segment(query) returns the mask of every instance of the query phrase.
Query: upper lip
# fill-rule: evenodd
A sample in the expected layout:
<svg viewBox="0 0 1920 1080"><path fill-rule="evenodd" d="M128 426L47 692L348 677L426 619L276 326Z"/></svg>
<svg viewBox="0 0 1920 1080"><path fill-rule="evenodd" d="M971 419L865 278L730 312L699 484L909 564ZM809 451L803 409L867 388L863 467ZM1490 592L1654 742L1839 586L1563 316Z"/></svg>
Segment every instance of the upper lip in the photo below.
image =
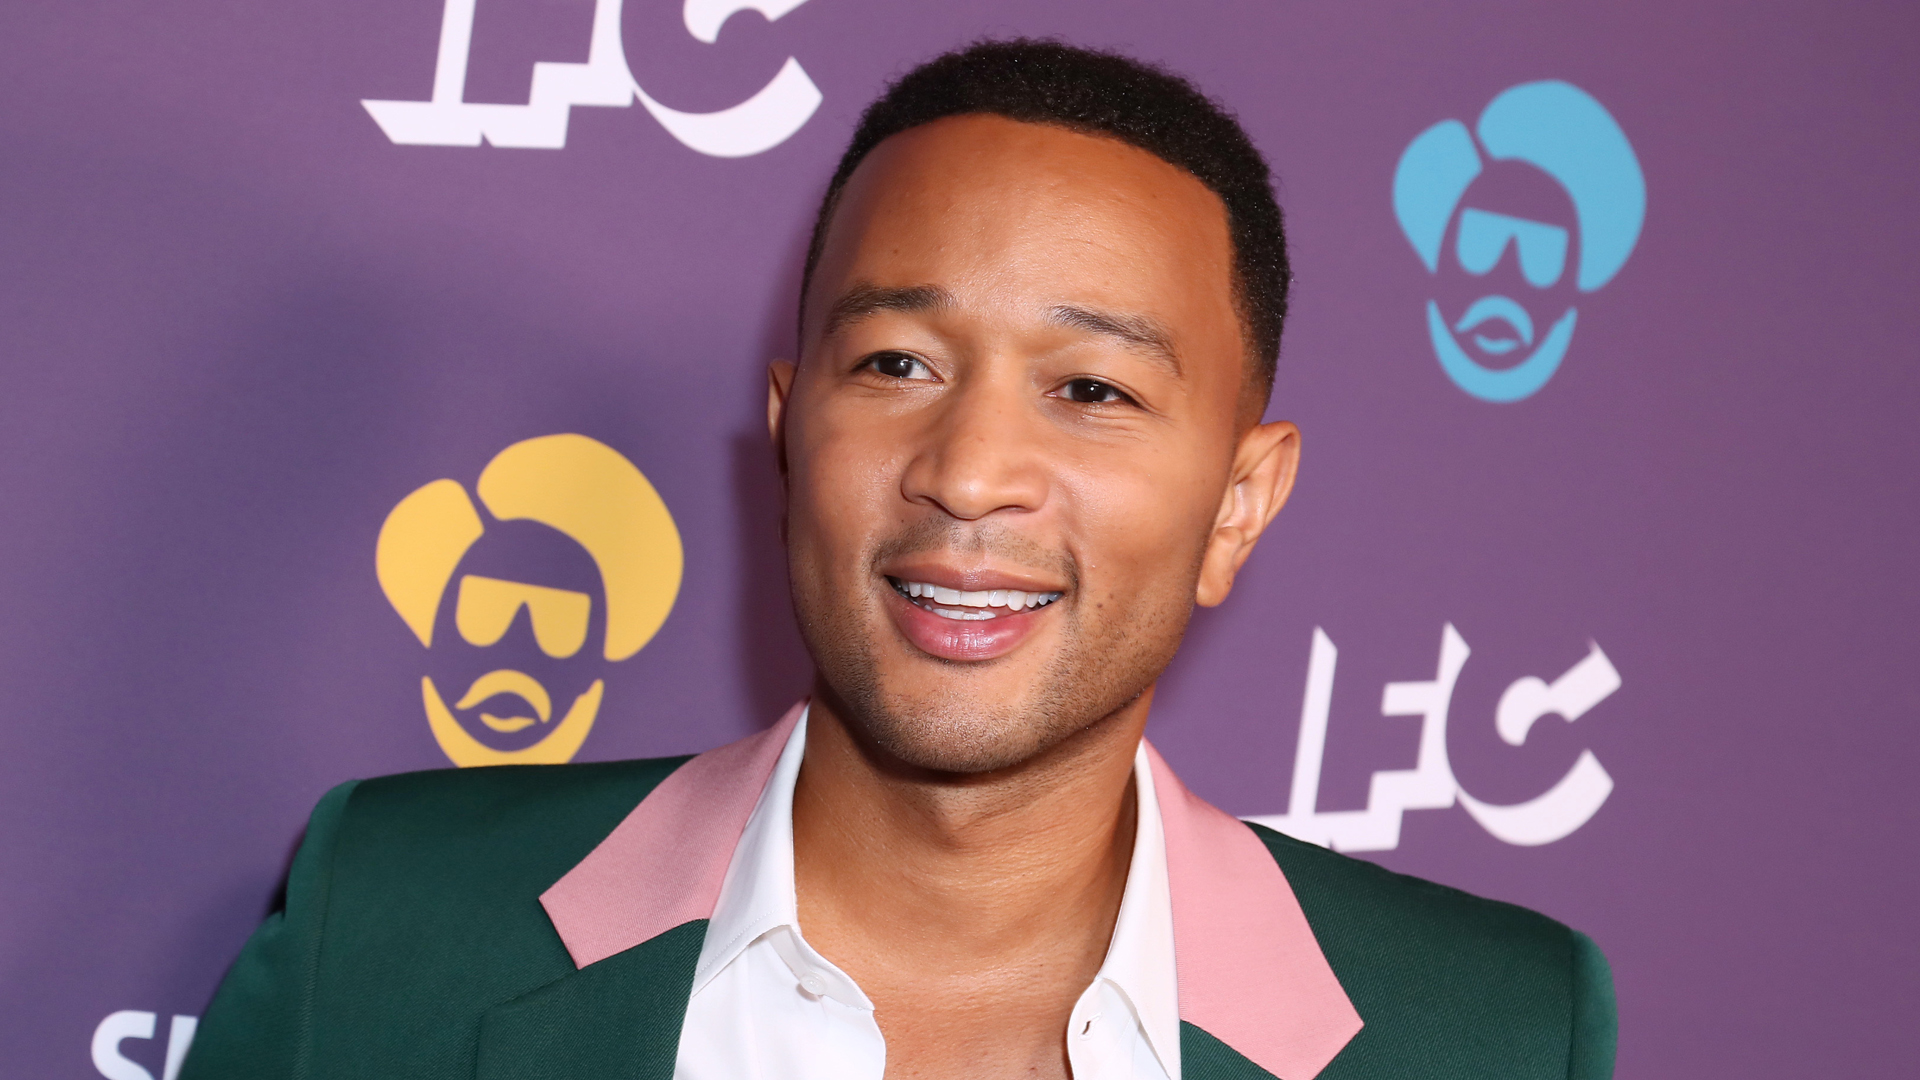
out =
<svg viewBox="0 0 1920 1080"><path fill-rule="evenodd" d="M1041 577L1033 573L987 567L964 569L929 561L910 560L882 568L882 575L903 582L918 582L963 592L1007 590L1031 593L1057 593L1066 591L1065 585Z"/></svg>

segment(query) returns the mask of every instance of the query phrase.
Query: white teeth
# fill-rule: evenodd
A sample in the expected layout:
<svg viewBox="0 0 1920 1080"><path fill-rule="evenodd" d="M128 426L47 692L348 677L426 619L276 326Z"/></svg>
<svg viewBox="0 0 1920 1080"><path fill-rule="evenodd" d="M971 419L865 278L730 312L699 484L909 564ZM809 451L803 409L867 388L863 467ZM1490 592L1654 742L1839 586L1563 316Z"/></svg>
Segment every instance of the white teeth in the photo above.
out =
<svg viewBox="0 0 1920 1080"><path fill-rule="evenodd" d="M988 609L1004 608L1009 614L1044 606L1058 599L1061 594L1057 592L1029 592L1005 589L962 591L922 582L900 581L897 586L910 597L928 599L941 606L926 605L928 609L949 618L973 620L989 619L997 616Z"/></svg>
<svg viewBox="0 0 1920 1080"><path fill-rule="evenodd" d="M996 617L985 611L960 610L936 607L930 610L946 618L967 621L978 621L991 619Z"/></svg>

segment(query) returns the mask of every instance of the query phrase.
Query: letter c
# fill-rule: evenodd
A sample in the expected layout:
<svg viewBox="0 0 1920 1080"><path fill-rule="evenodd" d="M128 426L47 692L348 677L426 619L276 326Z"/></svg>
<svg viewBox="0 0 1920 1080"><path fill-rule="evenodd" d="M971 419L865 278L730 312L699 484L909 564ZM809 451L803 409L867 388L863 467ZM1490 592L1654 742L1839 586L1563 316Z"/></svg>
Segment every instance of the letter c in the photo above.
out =
<svg viewBox="0 0 1920 1080"><path fill-rule="evenodd" d="M1458 798L1470 815L1492 835L1508 844L1535 846L1562 840L1590 820L1612 793L1614 781L1591 750L1583 750L1570 770L1546 793L1518 805L1485 804L1461 789ZM1534 676L1515 680L1502 696L1496 711L1496 729L1509 745L1522 746L1536 720L1553 713L1572 723L1621 687L1621 677L1596 642L1590 644L1589 655L1550 684Z"/></svg>
<svg viewBox="0 0 1920 1080"><path fill-rule="evenodd" d="M797 60L790 56L772 79L750 98L732 107L709 113L690 113L673 109L652 98L631 74L635 95L648 112L682 144L709 156L728 158L751 156L775 147L800 130L821 104L824 97ZM806 0L684 0L683 20L690 34L704 43L715 43L725 21L737 12L755 10L772 22L803 4Z"/></svg>

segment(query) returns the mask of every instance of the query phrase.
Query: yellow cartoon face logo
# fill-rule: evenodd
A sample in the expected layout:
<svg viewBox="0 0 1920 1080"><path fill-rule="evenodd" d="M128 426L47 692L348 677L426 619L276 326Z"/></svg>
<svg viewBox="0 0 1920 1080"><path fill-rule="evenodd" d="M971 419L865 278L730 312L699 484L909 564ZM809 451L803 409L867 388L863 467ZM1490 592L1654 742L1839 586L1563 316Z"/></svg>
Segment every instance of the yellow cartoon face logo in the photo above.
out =
<svg viewBox="0 0 1920 1080"><path fill-rule="evenodd" d="M601 442L573 433L524 440L501 451L482 471L475 490L498 535L532 527L535 541L563 544L588 556L598 589L560 587L475 572L462 573L452 599L453 629L488 669L472 678L455 676L467 686L450 706L430 673L421 680L427 721L440 747L457 766L565 763L577 753L596 720L605 690L604 664L629 659L656 634L673 606L683 573L683 549L673 519L649 480L627 459ZM453 577L489 533L489 525L459 482L441 478L410 493L387 515L376 544L376 575L388 601L422 645L435 654L435 629ZM497 651L524 612L539 656L524 648L517 667ZM594 624L604 625L604 645L596 652L587 648ZM540 664L546 680L519 669ZM557 721L555 705L572 698Z"/></svg>

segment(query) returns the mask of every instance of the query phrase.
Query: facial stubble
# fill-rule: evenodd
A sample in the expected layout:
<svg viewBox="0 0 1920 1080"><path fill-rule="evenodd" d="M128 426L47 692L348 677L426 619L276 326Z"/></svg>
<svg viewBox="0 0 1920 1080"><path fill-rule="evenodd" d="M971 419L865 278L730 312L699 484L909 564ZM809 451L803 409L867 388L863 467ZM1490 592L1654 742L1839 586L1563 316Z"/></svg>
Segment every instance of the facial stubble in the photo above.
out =
<svg viewBox="0 0 1920 1080"><path fill-rule="evenodd" d="M1151 687L1175 655L1191 613L1201 557L1196 549L1177 580L1161 579L1161 591L1142 589L1128 595L1087 593L1076 560L996 525L928 519L874 545L855 581L806 573L795 559L793 597L800 628L825 690L861 744L901 765L935 773L972 775L1010 769L1040 757L1117 714ZM1069 586L1048 617L1060 620L1059 646L1020 702L997 702L986 692L969 689L970 675L1012 660L954 661L925 655L905 640L876 602L872 587L883 564L906 555L934 550L993 556L1010 564L1051 571ZM883 648L907 651L906 663L940 665L951 675L946 688L931 694L909 693L884 672Z"/></svg>

